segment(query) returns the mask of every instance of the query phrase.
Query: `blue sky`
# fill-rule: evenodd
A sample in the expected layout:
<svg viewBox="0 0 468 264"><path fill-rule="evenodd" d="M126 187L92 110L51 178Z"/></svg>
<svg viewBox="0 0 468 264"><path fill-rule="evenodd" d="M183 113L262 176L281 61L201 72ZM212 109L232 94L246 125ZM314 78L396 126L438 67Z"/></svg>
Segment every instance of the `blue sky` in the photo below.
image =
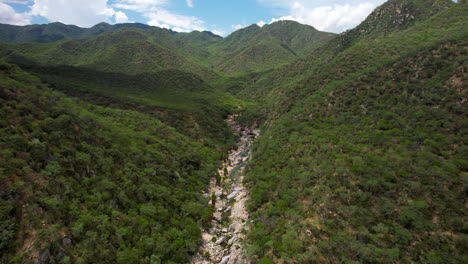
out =
<svg viewBox="0 0 468 264"><path fill-rule="evenodd" d="M279 20L293 20L313 26L320 30L339 33L356 26L379 5L386 0L0 0L0 23L21 25L32 24L40 24L58 21L83 27L90 27L100 22L114 23L133 22L138 22L184 32L196 30L210 30L217 34L225 36L233 31L252 24L264 25Z"/></svg>

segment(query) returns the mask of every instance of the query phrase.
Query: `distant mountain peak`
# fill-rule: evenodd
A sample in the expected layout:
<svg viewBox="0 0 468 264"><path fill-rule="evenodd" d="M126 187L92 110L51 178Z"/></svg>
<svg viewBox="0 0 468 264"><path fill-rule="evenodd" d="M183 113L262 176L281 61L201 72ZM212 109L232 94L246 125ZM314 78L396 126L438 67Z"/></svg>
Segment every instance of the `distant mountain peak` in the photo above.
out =
<svg viewBox="0 0 468 264"><path fill-rule="evenodd" d="M222 37L210 31L201 31L204 33L208 34L210 36L218 38L222 38Z"/></svg>
<svg viewBox="0 0 468 264"><path fill-rule="evenodd" d="M110 24L105 22L100 22L102 23L99 23L93 26L94 27L101 27L106 26L104 27L111 26Z"/></svg>
<svg viewBox="0 0 468 264"><path fill-rule="evenodd" d="M285 25L292 24L301 25L305 25L303 24L302 24L296 21L292 20L279 20L277 21L276 21L272 23L268 24L269 25Z"/></svg>
<svg viewBox="0 0 468 264"><path fill-rule="evenodd" d="M256 24L252 24L252 25L246 27L239 30L240 31L248 31L257 29L262 28Z"/></svg>

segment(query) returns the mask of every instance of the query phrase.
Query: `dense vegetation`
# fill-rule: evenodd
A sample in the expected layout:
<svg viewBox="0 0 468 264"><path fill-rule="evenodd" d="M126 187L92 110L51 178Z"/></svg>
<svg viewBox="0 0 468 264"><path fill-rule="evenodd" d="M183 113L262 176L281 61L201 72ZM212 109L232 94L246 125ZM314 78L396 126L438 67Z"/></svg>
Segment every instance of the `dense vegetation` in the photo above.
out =
<svg viewBox="0 0 468 264"><path fill-rule="evenodd" d="M58 66L63 65L84 67L95 70L109 72L114 72L130 74L147 73L152 73L167 69L174 69L196 73L204 79L207 80L213 79L215 75L211 70L196 64L175 51L168 49L159 39L159 34L166 35L167 38L173 35L165 30L157 31L158 35L153 35L140 29L125 28L116 32L106 33L93 37L80 40L65 40L48 44L26 43L11 45L4 45L4 49L13 62L28 60L37 64Z"/></svg>
<svg viewBox="0 0 468 264"><path fill-rule="evenodd" d="M359 42L336 56L333 60L320 66L320 73L281 91L279 95L273 94L268 111L275 110L272 115L280 117L266 123L264 135L258 140L247 178L251 191L250 208L254 213L250 235L250 254L261 263L280 262L297 263L463 263L467 261L466 251L467 231L464 219L467 166L466 132L467 127L466 90L467 30L467 6L455 6L412 28L369 41Z"/></svg>
<svg viewBox="0 0 468 264"><path fill-rule="evenodd" d="M188 263L200 244L200 228L208 228L213 209L202 194L236 139L223 120L229 113L242 113L238 121L246 125L261 124L262 134L254 144L253 158L248 165L245 183L250 192L250 218L246 252L253 263L467 263L466 195L468 170L466 87L467 77L468 7L465 0L457 4L449 0L389 0L377 9L358 27L338 35L319 31L292 21L282 21L261 27L253 25L222 38L210 32L180 33L140 24L99 24L89 29L57 23L20 27L0 24L0 110L0 263Z"/></svg>
<svg viewBox="0 0 468 264"><path fill-rule="evenodd" d="M206 80L213 80L215 75L212 70L229 74L259 71L283 65L296 59L321 46L336 34L321 32L312 27L289 21L280 21L261 28L255 25L239 30L224 39L210 32L177 33L169 30L135 24L120 24L112 26L103 23L89 29L83 29L58 23L41 26L16 27L7 25L0 25L0 42L13 43L22 43L18 45L3 45L4 49L17 56L21 56L38 63L50 65L62 65L83 66L103 71L130 73L153 72L169 68L188 71L196 73ZM53 43L39 44L33 42L43 43L42 38L53 38L46 32L59 32L60 37L55 37ZM40 38L30 33L30 31L42 34ZM42 30L32 30L31 27ZM30 38L19 37L24 35Z"/></svg>
<svg viewBox="0 0 468 264"><path fill-rule="evenodd" d="M0 43L20 43L29 42L46 43L53 42L65 39L78 39L98 35L107 32L112 32L122 28L137 28L146 30L157 29L157 28L142 24L136 23L127 23L112 25L105 23L98 24L88 29L72 25L66 25L59 22L43 25L16 26L5 24L0 24Z"/></svg>
<svg viewBox="0 0 468 264"><path fill-rule="evenodd" d="M210 217L211 212L200 192L216 172L217 154L149 116L138 112L117 110L92 105L66 97L45 87L37 80L12 65L1 63L1 158L2 205L1 216L2 234L1 238L2 264L12 256L5 253L20 246L22 255L17 255L9 263L23 262L30 257L49 258L49 263L159 263L184 263L190 254L196 251L200 233L199 225Z"/></svg>
<svg viewBox="0 0 468 264"><path fill-rule="evenodd" d="M20 64L25 69L41 77L43 81L71 96L76 96L98 105L116 108L136 110L150 115L177 129L181 133L203 142L212 147L219 147L223 149L235 139L223 121L223 117L235 106L244 104L243 102L224 92L210 86L197 75L178 70L165 70L154 73L146 73L135 75L102 72L81 68L65 66L56 66L48 67Z"/></svg>
<svg viewBox="0 0 468 264"><path fill-rule="evenodd" d="M224 39L213 45L208 48L215 54L221 55L211 59L211 64L222 72L230 74L261 71L277 67L285 64L303 56L322 45L336 35L332 33L321 32L310 26L300 24L293 21L279 21L274 23L260 27L255 24L235 32Z"/></svg>

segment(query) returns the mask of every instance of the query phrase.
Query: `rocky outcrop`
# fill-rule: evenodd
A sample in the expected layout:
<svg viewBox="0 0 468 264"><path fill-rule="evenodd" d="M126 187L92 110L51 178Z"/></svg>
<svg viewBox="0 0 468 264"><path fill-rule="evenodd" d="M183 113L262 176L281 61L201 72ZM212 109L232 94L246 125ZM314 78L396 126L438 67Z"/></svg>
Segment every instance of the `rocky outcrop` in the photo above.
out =
<svg viewBox="0 0 468 264"><path fill-rule="evenodd" d="M245 237L242 231L246 228L246 223L248 220L248 212L246 209L245 204L248 199L248 194L246 189L243 185L243 171L245 163L249 158L253 141L259 133L258 129L248 128L242 128L235 120L237 116L230 116L226 121L233 131L241 135L235 150L230 151L228 160L225 161L223 169L219 170L219 174L223 176L221 185L217 184L215 178L211 180L209 191L205 194L214 198L215 211L212 222L212 229L202 231L203 244L198 253L192 260L192 264L210 264L214 263L227 264L247 264L251 262L244 258L244 248L243 241Z"/></svg>

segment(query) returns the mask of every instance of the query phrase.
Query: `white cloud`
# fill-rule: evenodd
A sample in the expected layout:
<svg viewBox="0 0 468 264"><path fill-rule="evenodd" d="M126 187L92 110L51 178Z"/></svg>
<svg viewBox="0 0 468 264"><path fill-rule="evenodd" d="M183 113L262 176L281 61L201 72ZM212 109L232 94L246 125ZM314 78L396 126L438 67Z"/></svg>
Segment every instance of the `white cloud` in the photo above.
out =
<svg viewBox="0 0 468 264"><path fill-rule="evenodd" d="M117 11L115 14L115 22L118 23L125 23L129 22L128 16L123 12L121 11Z"/></svg>
<svg viewBox="0 0 468 264"><path fill-rule="evenodd" d="M46 18L50 21L59 21L68 24L72 24L85 27L89 27L101 22L110 22L110 18L115 15L115 10L107 6L107 0L85 0L75 1L53 0L35 0L35 1L32 7L32 14L42 16Z"/></svg>
<svg viewBox="0 0 468 264"><path fill-rule="evenodd" d="M302 4L295 2L291 9L291 14L277 19L272 19L272 22L280 20L293 20L304 24L313 25L317 30L336 32L338 33L354 27L364 20L376 7L374 4L368 3L364 3L353 6L348 4L342 5L324 6L311 9L306 8Z"/></svg>
<svg viewBox="0 0 468 264"><path fill-rule="evenodd" d="M160 27L169 28L176 31L180 31L184 32L196 30L201 31L206 30L205 26L203 21L196 17L192 16L188 16L180 15L172 13L167 10L160 8L154 8L150 11L145 13L142 15L149 19L147 24Z"/></svg>
<svg viewBox="0 0 468 264"><path fill-rule="evenodd" d="M115 4L112 5L116 8L130 10L142 13L147 11L152 8L157 7L159 7L167 4L169 0L117 0Z"/></svg>
<svg viewBox="0 0 468 264"><path fill-rule="evenodd" d="M2 2L11 3L26 4L34 0L0 0L0 4Z"/></svg>
<svg viewBox="0 0 468 264"><path fill-rule="evenodd" d="M1 7L0 12L0 22L15 24L29 24L32 16L41 16L52 22L58 21L67 24L72 24L84 27L89 27L101 22L107 22L124 23L129 22L128 11L134 11L147 19L147 24L160 27L171 29L176 31L185 32L196 30L202 31L208 29L204 21L197 17L177 14L169 11L168 7L174 0L0 0ZM10 2L26 4L32 9L29 13L20 14L16 13L14 9L8 5L1 3ZM194 0L185 0L187 6L194 7ZM220 33L225 34L221 31L216 32Z"/></svg>
<svg viewBox="0 0 468 264"><path fill-rule="evenodd" d="M248 24L233 24L235 25L231 25L231 28L235 31L236 31L249 26ZM261 20L256 24L260 27L262 27L267 24L268 23L266 23L262 20Z"/></svg>
<svg viewBox="0 0 468 264"><path fill-rule="evenodd" d="M287 15L277 18L273 18L271 22L282 20L293 20L301 23L310 25L319 30L339 33L356 26L366 18L377 6L386 0L348 0L346 4L342 4L344 1L332 0L318 0L314 1L302 0L291 1L287 0L258 0L260 3L286 10Z"/></svg>
<svg viewBox="0 0 468 264"><path fill-rule="evenodd" d="M170 29L181 32L189 32L195 30L201 31L206 30L204 23L204 21L194 16L190 16L175 14L164 8L168 1L169 0L119 0L113 7L126 10L130 10L138 12L144 17L148 19L147 24L150 25ZM193 5L193 1L187 1L187 5Z"/></svg>
<svg viewBox="0 0 468 264"><path fill-rule="evenodd" d="M237 30L239 30L243 28L247 27L247 25L239 24L234 24L236 25L231 25L231 28L236 31Z"/></svg>
<svg viewBox="0 0 468 264"><path fill-rule="evenodd" d="M225 36L226 34L226 32L222 30L212 30L211 32L219 36Z"/></svg>
<svg viewBox="0 0 468 264"><path fill-rule="evenodd" d="M0 3L0 23L18 25L25 25L30 24L31 19L31 15L28 13L18 13L10 6L1 2Z"/></svg>
<svg viewBox="0 0 468 264"><path fill-rule="evenodd" d="M260 27L264 27L262 26L266 25L266 21L265 23L263 20L261 20L256 24Z"/></svg>

